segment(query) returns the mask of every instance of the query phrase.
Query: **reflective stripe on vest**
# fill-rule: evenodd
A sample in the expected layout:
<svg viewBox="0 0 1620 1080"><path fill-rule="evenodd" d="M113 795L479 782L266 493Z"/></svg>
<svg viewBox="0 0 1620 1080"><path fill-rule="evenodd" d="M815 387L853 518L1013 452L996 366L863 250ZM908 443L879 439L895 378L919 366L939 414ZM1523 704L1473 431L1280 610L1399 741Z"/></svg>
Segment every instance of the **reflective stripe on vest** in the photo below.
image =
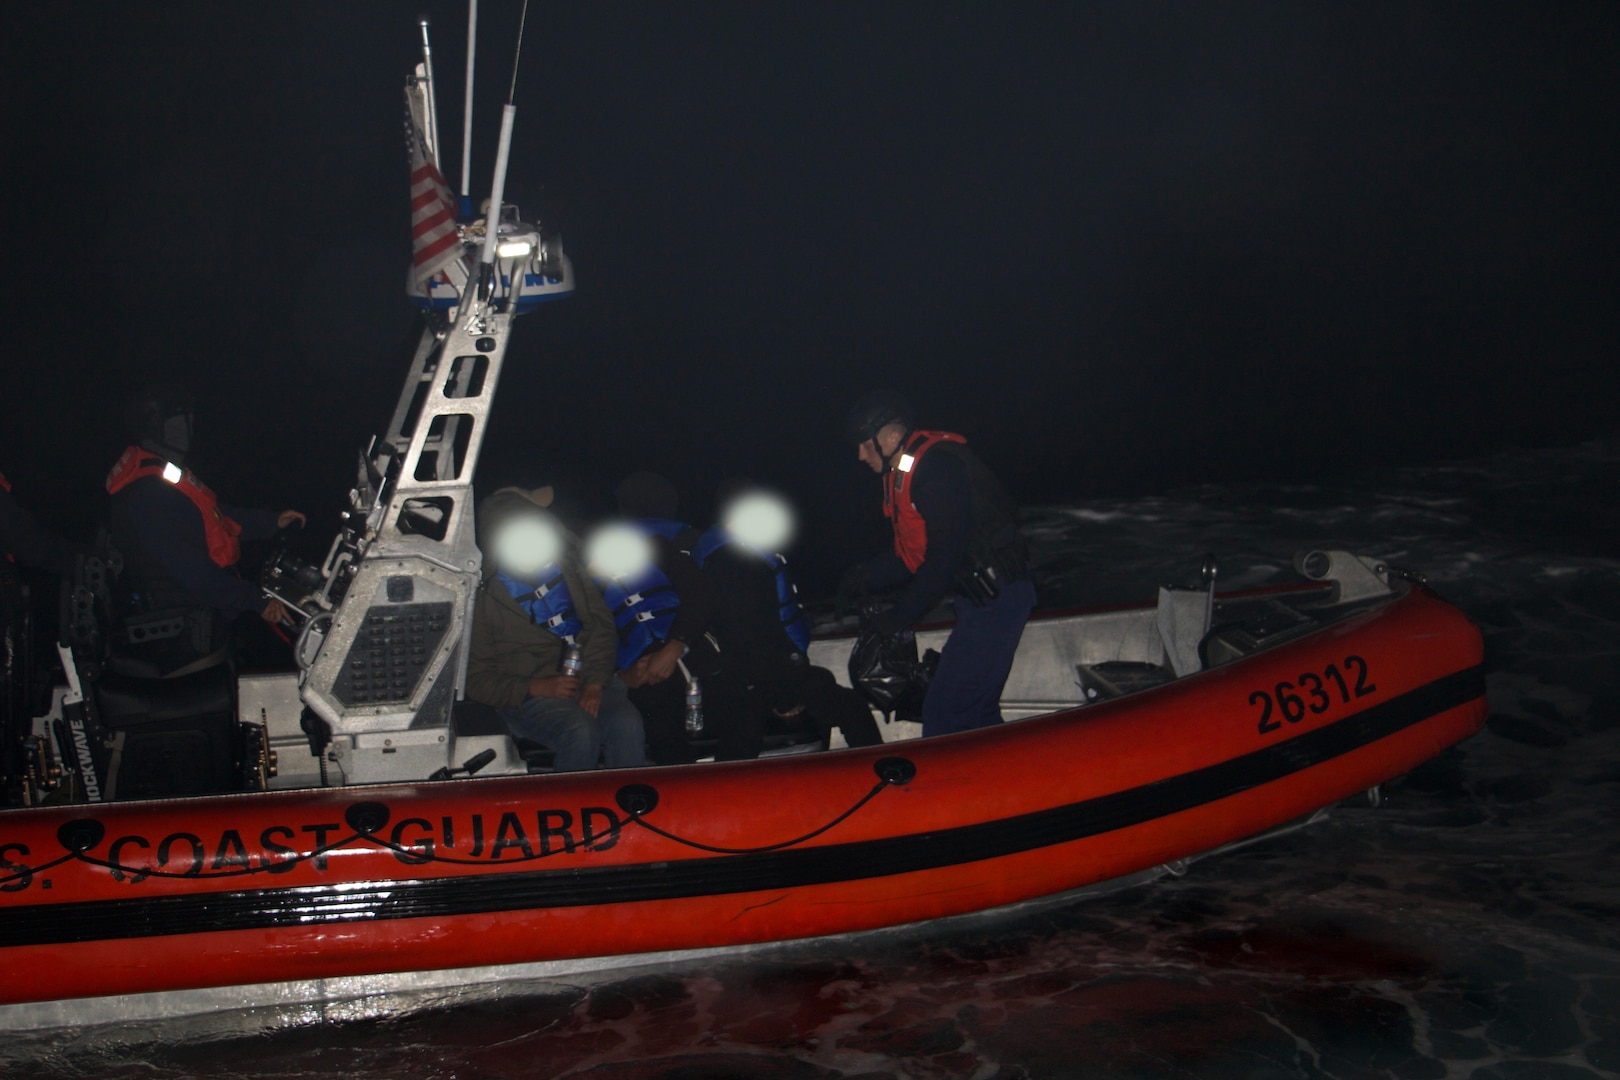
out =
<svg viewBox="0 0 1620 1080"><path fill-rule="evenodd" d="M927 452L943 441L965 445L966 439L959 434L935 431L914 431L906 438L898 463L884 476L884 513L893 526L895 552L910 572L915 573L924 561L927 549L927 523L911 501L909 494L910 479Z"/></svg>
<svg viewBox="0 0 1620 1080"><path fill-rule="evenodd" d="M223 513L213 492L198 480L192 472L131 445L125 450L108 475L105 488L111 496L135 481L147 477L160 477L188 498L197 508L202 517L210 559L221 568L233 567L239 560L241 525Z"/></svg>
<svg viewBox="0 0 1620 1080"><path fill-rule="evenodd" d="M807 651L810 645L812 629L810 621L799 600L798 590L787 569L787 558L779 553L772 553L737 540L722 526L717 524L704 533L692 552L694 559L701 568L707 559L722 547L733 543L766 560L774 575L779 618L786 633L800 651Z"/></svg>
<svg viewBox="0 0 1620 1080"><path fill-rule="evenodd" d="M582 623L577 614L566 579L559 568L553 566L541 574L546 578L539 586L532 586L500 572L496 574L497 580L530 616L535 624L543 627L570 645L577 644L577 636L582 629Z"/></svg>

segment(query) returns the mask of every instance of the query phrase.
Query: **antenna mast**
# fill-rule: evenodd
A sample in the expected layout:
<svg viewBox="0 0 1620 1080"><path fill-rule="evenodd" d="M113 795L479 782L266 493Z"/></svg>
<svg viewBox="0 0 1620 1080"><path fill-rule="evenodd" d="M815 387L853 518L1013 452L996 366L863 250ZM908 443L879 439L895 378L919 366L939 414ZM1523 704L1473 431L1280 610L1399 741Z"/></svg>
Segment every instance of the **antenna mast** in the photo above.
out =
<svg viewBox="0 0 1620 1080"><path fill-rule="evenodd" d="M436 90L429 39L429 19L425 15L418 18L421 36L423 55L422 74L427 86L427 106L425 120L426 130L424 134L432 155L435 168L442 168L439 150L439 137L436 108Z"/></svg>
<svg viewBox="0 0 1620 1080"><path fill-rule="evenodd" d="M521 54L523 33L526 22L528 0L524 0L514 51L513 71L508 98L503 108L501 128L497 154L496 167L489 209L486 219L488 224L481 259L484 269L483 275L487 280L487 272L494 262L498 240L498 230L515 113L515 89Z"/></svg>
<svg viewBox="0 0 1620 1080"><path fill-rule="evenodd" d="M331 617L309 635L317 651L301 650L300 698L310 710L314 737L344 784L421 779L451 768L471 770L495 756L485 773L524 774L527 768L508 734L461 729L453 708L465 690L473 609L483 560L476 543L472 481L515 317L541 302L573 292L572 268L558 243L543 238L539 225L510 220L499 238L514 105L506 104L491 207L485 219L484 262L473 275L472 225L456 226L448 187L423 149L430 89L424 20L424 57L407 83L407 133L413 192L413 251L436 259L448 234L453 258L435 275L408 278L407 291L430 312L386 436L366 449L343 529L321 569Z"/></svg>
<svg viewBox="0 0 1620 1080"><path fill-rule="evenodd" d="M469 0L463 133L462 163L460 194L464 199L470 196L470 158L472 131L477 20L478 0Z"/></svg>

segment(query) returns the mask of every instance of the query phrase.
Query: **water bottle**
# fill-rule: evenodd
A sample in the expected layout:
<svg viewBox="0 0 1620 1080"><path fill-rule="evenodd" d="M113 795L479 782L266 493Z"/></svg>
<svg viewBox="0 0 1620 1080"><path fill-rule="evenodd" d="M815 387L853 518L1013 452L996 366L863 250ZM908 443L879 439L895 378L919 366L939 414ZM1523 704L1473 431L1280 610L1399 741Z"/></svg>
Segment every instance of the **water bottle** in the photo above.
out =
<svg viewBox="0 0 1620 1080"><path fill-rule="evenodd" d="M581 648L576 644L568 644L561 665L561 674L566 677L579 677L583 669L583 665Z"/></svg>
<svg viewBox="0 0 1620 1080"><path fill-rule="evenodd" d="M685 696L685 733L690 737L701 735L704 728L701 685L697 677L693 676L689 678Z"/></svg>

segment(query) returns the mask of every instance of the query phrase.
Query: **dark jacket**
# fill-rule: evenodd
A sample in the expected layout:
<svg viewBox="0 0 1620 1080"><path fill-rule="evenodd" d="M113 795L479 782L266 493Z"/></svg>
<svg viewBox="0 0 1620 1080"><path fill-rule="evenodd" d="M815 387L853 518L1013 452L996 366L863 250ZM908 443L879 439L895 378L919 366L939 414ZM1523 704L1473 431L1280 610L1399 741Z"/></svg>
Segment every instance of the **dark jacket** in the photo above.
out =
<svg viewBox="0 0 1620 1080"><path fill-rule="evenodd" d="M209 555L205 526L195 503L157 476L137 479L109 498L113 542L125 558L128 579L144 610L209 607L228 616L262 612L269 601L256 584L245 580L232 568L219 567ZM242 526L242 540L266 539L276 534L278 517L274 511L239 508L220 503L220 510Z"/></svg>
<svg viewBox="0 0 1620 1080"><path fill-rule="evenodd" d="M669 639L681 641L691 647L700 644L704 634L710 630L715 616L715 599L704 573L690 555L690 551L697 538L696 530L690 530L672 540L656 534L652 537L659 566L680 598L680 605L670 629Z"/></svg>
<svg viewBox="0 0 1620 1080"><path fill-rule="evenodd" d="M768 561L742 545L733 543L716 549L706 560L702 572L712 591L715 607L712 627L723 652L748 684L756 688L773 708L786 708L799 703L791 700L807 662L782 625L775 572Z"/></svg>
<svg viewBox="0 0 1620 1080"><path fill-rule="evenodd" d="M1024 543L1016 528L1016 507L995 477L967 446L941 442L919 460L909 482L910 500L927 523L927 551L915 574L910 574L897 554L891 550L861 565L867 589L883 589L911 579L893 608L874 619L874 626L882 633L895 633L924 617L949 595L958 592L958 577L975 561L991 559L1004 550L1008 554L1004 564L1017 567L1027 561Z"/></svg>

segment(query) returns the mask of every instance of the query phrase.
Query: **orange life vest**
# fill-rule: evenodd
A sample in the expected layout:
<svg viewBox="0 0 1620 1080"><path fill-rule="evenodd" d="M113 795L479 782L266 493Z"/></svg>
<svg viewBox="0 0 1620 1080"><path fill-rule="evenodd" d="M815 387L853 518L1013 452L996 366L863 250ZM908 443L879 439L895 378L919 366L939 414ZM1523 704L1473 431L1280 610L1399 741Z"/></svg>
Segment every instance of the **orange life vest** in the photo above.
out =
<svg viewBox="0 0 1620 1080"><path fill-rule="evenodd" d="M191 472L132 445L126 449L108 474L105 487L110 496L136 480L152 476L162 477L195 504L203 519L210 559L222 568L234 566L240 558L240 524L224 514L214 493ZM178 477L171 479L173 472L178 472Z"/></svg>
<svg viewBox="0 0 1620 1080"><path fill-rule="evenodd" d="M893 526L895 551L909 571L915 573L924 561L927 549L927 530L926 521L910 500L908 488L911 475L929 450L943 441L965 445L966 439L959 434L935 431L913 431L902 446L901 457L885 478L884 495L884 513Z"/></svg>

